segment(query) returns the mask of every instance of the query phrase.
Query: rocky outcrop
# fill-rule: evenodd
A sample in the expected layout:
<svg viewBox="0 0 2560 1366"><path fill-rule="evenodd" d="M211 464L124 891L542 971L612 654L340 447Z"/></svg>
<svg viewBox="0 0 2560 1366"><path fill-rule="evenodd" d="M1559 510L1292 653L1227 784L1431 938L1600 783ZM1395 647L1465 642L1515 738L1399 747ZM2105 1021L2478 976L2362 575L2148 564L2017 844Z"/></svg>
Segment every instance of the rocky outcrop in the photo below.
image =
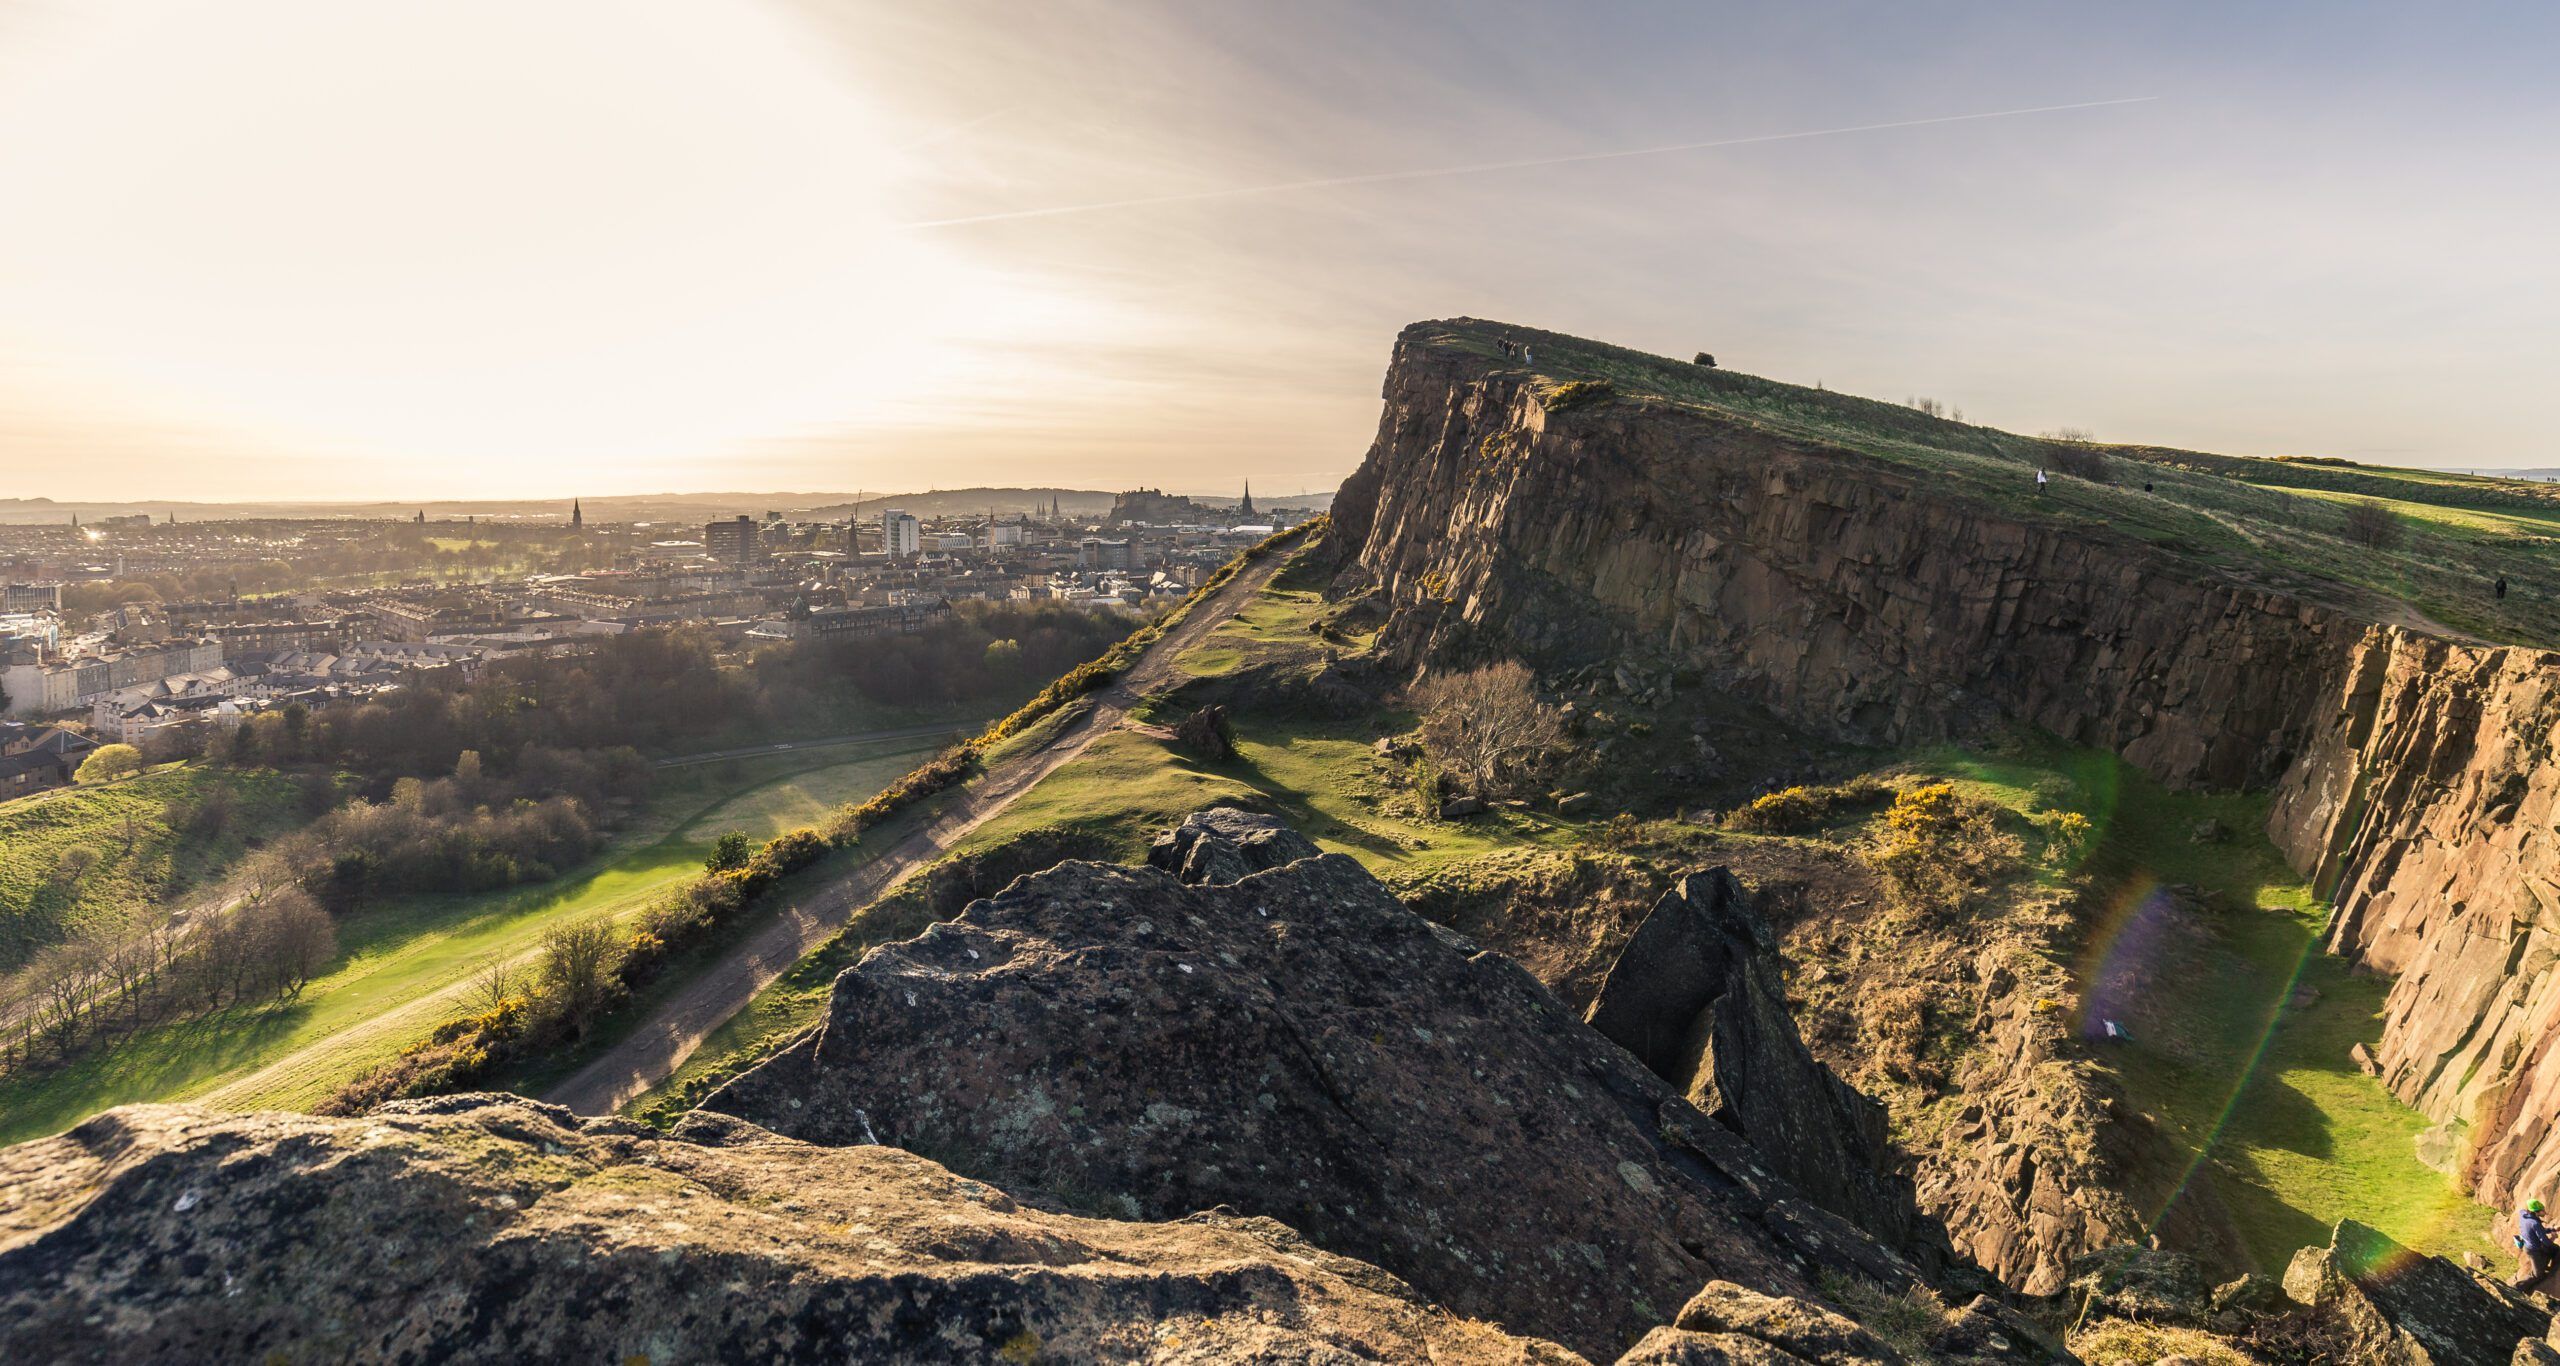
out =
<svg viewBox="0 0 2560 1366"><path fill-rule="evenodd" d="M2560 655L2458 645L2377 627L2360 642L2306 753L2278 790L2269 829L2292 860L2334 895L2331 949L2395 977L2375 1066L2389 1087L2432 1118L2467 1126L2470 1149L2447 1156L2484 1200L2509 1207L2560 1188L2560 971L2560 846L2549 834L2560 815L2560 766L2552 760L2560 713Z"/></svg>
<svg viewBox="0 0 2560 1366"><path fill-rule="evenodd" d="M2354 1221L2340 1221L2328 1246L2303 1248L2283 1276L2286 1294L2344 1326L2353 1341L2353 1360L2384 1366L2507 1366L2522 1340L2543 1338L2553 1318L2548 1307L2481 1280L2444 1259L2414 1253L2379 1232Z"/></svg>
<svg viewBox="0 0 2560 1366"><path fill-rule="evenodd" d="M1452 1318L1376 1268L1327 1253L1272 1221L1216 1213L1148 1225L1043 1212L913 1154L882 1147L819 1148L733 1122L698 1126L715 1144L675 1141L619 1120L589 1120L513 1097L478 1095L341 1120L153 1105L112 1110L60 1137L0 1150L0 1359L25 1362L258 1361L1234 1361L1432 1360L1569 1363L1564 1350Z"/></svg>
<svg viewBox="0 0 2560 1366"><path fill-rule="evenodd" d="M1380 641L1405 664L1510 652L1562 670L1608 661L1657 661L1835 736L1882 745L1938 738L1995 716L2107 748L2171 784L2276 790L2267 833L2336 900L2331 948L2395 978L2378 1064L2391 1090L2475 1144L2452 1164L2484 1199L2505 1205L2560 1185L2560 844L2547 836L2560 810L2560 654L2451 641L2344 587L2310 597L2256 586L2101 529L2017 516L1932 486L1924 472L1789 435L1734 413L1645 399L1624 383L1612 400L1550 409L1534 376L1473 350L1461 324L1419 323L1399 337L1375 443L1334 504L1333 538L1346 580L1377 588L1389 616ZM1784 387L1719 371L1692 378L1756 393ZM1797 394L1803 405L1859 401Z"/></svg>
<svg viewBox="0 0 2560 1366"><path fill-rule="evenodd" d="M1586 1023L1623 1047L1705 1113L1755 1145L1773 1168L1805 1194L1932 1269L1946 1264L1945 1233L1915 1207L1910 1182L1893 1176L1883 1108L1845 1083L1808 1051L1788 1010L1783 969L1775 939L1730 871L1718 868L1688 876L1662 897L1619 952L1585 1015Z"/></svg>
<svg viewBox="0 0 2560 1366"><path fill-rule="evenodd" d="M1449 1307L1607 1359L1627 1347L1711 1279L1808 1299L1826 1274L1899 1287L1915 1282L1909 1263L1776 1177L1756 1152L1564 1010L1520 968L1409 912L1352 859L1325 854L1227 881L1209 857L1192 885L1160 871L1073 862L1024 879L915 939L875 951L838 981L821 1029L713 1096L706 1106L818 1144L885 1142L935 1156L966 1175L1139 1219L1222 1206L1283 1221L1329 1251L1382 1265ZM1215 835L1166 856L1187 869Z"/></svg>
<svg viewBox="0 0 2560 1366"><path fill-rule="evenodd" d="M1398 338L1376 441L1333 505L1334 539L1352 575L1381 589L1392 609L1382 643L1408 661L1500 650L1555 668L1611 659L1661 659L1796 720L1860 743L1932 740L1999 716L2113 750L2171 783L2264 788L2287 769L2312 725L2316 689L2361 627L2338 612L2280 592L2223 581L2104 530L2010 516L1934 488L1923 472L1788 437L1739 416L1637 398L1551 410L1532 376L1450 341L1451 324L1420 323ZM1767 384L1719 373L1712 383Z"/></svg>
<svg viewBox="0 0 2560 1366"><path fill-rule="evenodd" d="M1148 863L1189 884L1223 884L1322 853L1318 846L1272 816L1224 807L1211 807L1191 814L1175 827L1154 838L1148 851Z"/></svg>

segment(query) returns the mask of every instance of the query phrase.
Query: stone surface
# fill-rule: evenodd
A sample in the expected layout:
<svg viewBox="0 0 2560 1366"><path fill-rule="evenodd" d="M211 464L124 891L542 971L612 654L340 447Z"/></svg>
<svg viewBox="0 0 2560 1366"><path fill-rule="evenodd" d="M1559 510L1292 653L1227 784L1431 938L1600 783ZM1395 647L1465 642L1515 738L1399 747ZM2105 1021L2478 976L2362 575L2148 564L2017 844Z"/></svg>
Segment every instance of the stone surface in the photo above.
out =
<svg viewBox="0 0 2560 1366"><path fill-rule="evenodd" d="M1190 814L1177 826L1152 840L1147 862L1190 883L1232 883L1248 875L1319 854L1320 848L1273 816L1215 806Z"/></svg>
<svg viewBox="0 0 2560 1366"><path fill-rule="evenodd" d="M1803 1300L1766 1295L1718 1280L1705 1286L1683 1306L1673 1324L1679 1330L1751 1338L1805 1359L1848 1366L1895 1366L1905 1358L1858 1324L1835 1311Z"/></svg>
<svg viewBox="0 0 2560 1366"><path fill-rule="evenodd" d="M514 1097L473 1096L347 1120L144 1105L110 1111L59 1137L0 1150L0 1360L59 1362L326 1360L908 1362L1453 1360L1567 1364L1564 1350L1451 1318L1378 1269L1326 1253L1273 1221L1219 1214L1149 1225L1042 1213L921 1157L882 1147L827 1149L781 1139L742 1123L703 1126L718 1146L666 1139L620 1120L589 1120Z"/></svg>
<svg viewBox="0 0 2560 1366"><path fill-rule="evenodd" d="M2127 1244L2101 1250L2073 1262L2070 1290L2088 1306L2091 1317L2110 1317L2180 1326L2197 1326L2205 1323L2217 1304L2217 1297L2196 1260L2180 1253Z"/></svg>
<svg viewBox="0 0 2560 1366"><path fill-rule="evenodd" d="M2521 1338L2541 1339L2552 1326L2548 1307L2473 1276L2446 1260L2414 1253L2379 1232L2353 1221L2340 1221L2328 1246L2300 1249L2284 1273L2284 1289L2296 1302L2323 1312L2351 1335L2357 1360L2383 1366L2507 1366Z"/></svg>
<svg viewBox="0 0 2560 1366"><path fill-rule="evenodd" d="M1709 1280L1724 1279L1777 1295L1811 1296L1824 1273L1867 1278L1891 1290L1914 1282L1907 1261L1776 1178L1752 1149L1569 1014L1524 971L1406 910L1352 859L1326 854L1221 885L1186 885L1158 870L1071 863L1022 880L915 939L875 951L839 979L821 1029L714 1095L705 1105L819 1144L885 1141L935 1156L967 1175L1144 1219L1222 1206L1283 1221L1329 1251L1374 1261L1460 1313L1557 1340L1600 1360L1616 1356Z"/></svg>
<svg viewBox="0 0 2560 1366"><path fill-rule="evenodd" d="M1586 1023L1619 1044L1703 1111L1755 1145L1774 1169L1807 1195L1933 1270L1946 1262L1943 1231L1919 1213L1909 1181L1894 1177L1882 1106L1845 1083L1808 1051L1787 1006L1784 970L1773 935L1729 870L1717 868L1686 877L1662 897L1622 947L1585 1014Z"/></svg>

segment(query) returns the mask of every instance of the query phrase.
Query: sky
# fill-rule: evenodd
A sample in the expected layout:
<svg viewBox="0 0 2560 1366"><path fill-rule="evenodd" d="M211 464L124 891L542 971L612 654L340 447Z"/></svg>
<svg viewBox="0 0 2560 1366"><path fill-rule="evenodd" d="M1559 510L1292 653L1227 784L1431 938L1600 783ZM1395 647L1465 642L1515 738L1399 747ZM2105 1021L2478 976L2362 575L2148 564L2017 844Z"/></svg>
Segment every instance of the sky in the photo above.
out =
<svg viewBox="0 0 2560 1366"><path fill-rule="evenodd" d="M1419 318L1489 316L1883 398L1933 396L1988 424L2243 453L2312 453L2461 468L2560 465L2542 399L2559 364L2560 89L2546 77L2560 12L2528 5L1627 3L720 0L0 0L0 496L197 499L546 497L711 488L890 490L1017 484L1290 492L1327 488L1356 466L1377 420L1379 380L1396 329Z"/></svg>

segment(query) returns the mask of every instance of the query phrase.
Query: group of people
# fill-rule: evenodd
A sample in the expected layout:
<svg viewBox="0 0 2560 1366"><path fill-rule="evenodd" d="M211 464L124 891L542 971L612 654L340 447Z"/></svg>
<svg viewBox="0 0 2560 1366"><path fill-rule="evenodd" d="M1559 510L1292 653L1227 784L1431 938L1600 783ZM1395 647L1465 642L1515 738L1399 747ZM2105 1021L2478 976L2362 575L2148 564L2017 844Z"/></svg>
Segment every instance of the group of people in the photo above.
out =
<svg viewBox="0 0 2560 1366"><path fill-rule="evenodd" d="M1516 343L1507 336L1498 339L1497 346L1506 357L1515 357L1524 365L1533 363L1529 346L1524 343Z"/></svg>

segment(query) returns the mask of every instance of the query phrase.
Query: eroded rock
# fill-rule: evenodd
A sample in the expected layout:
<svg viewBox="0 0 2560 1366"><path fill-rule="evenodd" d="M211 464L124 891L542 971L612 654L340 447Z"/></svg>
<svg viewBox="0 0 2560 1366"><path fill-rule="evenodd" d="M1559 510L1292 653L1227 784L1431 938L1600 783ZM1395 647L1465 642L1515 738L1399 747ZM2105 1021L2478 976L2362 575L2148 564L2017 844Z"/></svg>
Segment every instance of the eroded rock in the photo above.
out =
<svg viewBox="0 0 2560 1366"><path fill-rule="evenodd" d="M2468 1273L2445 1259L2415 1253L2371 1227L2347 1219L2336 1226L2330 1245L2299 1250L2285 1272L2283 1288L2296 1302L2323 1312L2351 1335L2357 1360L2384 1366L2507 1366L2522 1338L2542 1338L2552 1325L2548 1308Z"/></svg>
<svg viewBox="0 0 2560 1366"><path fill-rule="evenodd" d="M1177 826L1156 837L1148 850L1148 863L1189 883L1231 883L1248 875L1319 854L1320 848L1273 816L1224 807L1212 807L1190 814Z"/></svg>
<svg viewBox="0 0 2560 1366"><path fill-rule="evenodd" d="M1045 1213L915 1155L883 1147L819 1148L732 1123L719 1147L677 1141L506 1096L472 1096L350 1120L142 1105L109 1111L62 1136L0 1150L0 1360L62 1362L297 1360L978 1362L983 1361L1480 1360L1565 1365L1562 1349L1451 1318L1378 1269L1325 1252L1271 1220L1212 1214L1148 1225Z"/></svg>
<svg viewBox="0 0 2560 1366"><path fill-rule="evenodd" d="M1352 859L1326 854L1222 884L1186 885L1158 870L1071 863L1025 879L911 941L877 950L839 980L821 1029L714 1095L705 1105L819 1144L883 1141L937 1156L970 1175L1143 1219L1219 1206L1282 1220L1332 1252L1371 1259L1457 1311L1549 1337L1601 1359L1616 1356L1712 1279L1808 1299L1825 1272L1907 1287L1915 1276L1906 1260L1778 1179L1749 1146L1567 1013L1520 968L1407 911Z"/></svg>
<svg viewBox="0 0 2560 1366"><path fill-rule="evenodd" d="M1662 897L1618 953L1584 1018L1687 1097L1697 1107L1756 1146L1774 1169L1810 1197L1934 1269L1945 1262L1944 1233L1917 1211L1909 1181L1892 1177L1883 1108L1848 1085L1808 1051L1787 1008L1784 973L1773 934L1752 907L1749 894L1727 869L1718 868L1686 877Z"/></svg>

